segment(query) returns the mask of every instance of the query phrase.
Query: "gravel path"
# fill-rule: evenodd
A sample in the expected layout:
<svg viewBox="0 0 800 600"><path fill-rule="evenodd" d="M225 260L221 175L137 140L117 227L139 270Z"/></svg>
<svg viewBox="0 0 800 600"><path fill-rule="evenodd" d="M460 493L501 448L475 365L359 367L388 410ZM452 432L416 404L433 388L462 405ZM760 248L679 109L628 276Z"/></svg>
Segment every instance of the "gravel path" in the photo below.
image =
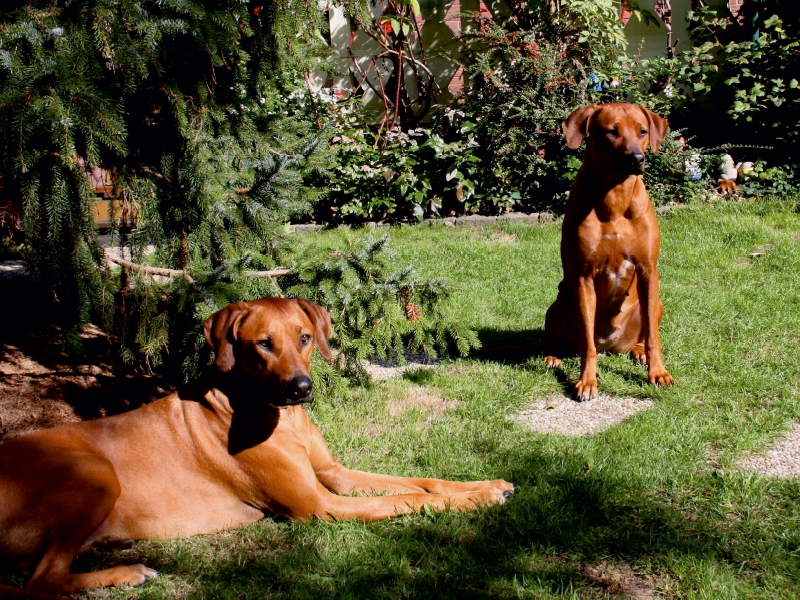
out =
<svg viewBox="0 0 800 600"><path fill-rule="evenodd" d="M535 399L529 407L511 416L510 419L523 424L536 431L571 436L589 435L620 423L637 412L651 408L654 403L649 400L603 396L589 402L577 402L566 396L558 395L545 398ZM406 355L406 364L389 363L379 360L363 362L364 368L373 380L380 381L402 377L404 373L411 370L435 368L442 360L433 359L423 354Z"/></svg>
<svg viewBox="0 0 800 600"><path fill-rule="evenodd" d="M376 359L371 362L366 360L362 362L363 367L373 380L382 381L390 379L401 378L405 372L420 369L432 369L441 362L441 358L432 358L425 353L413 354L407 353L405 356L406 363L401 365L396 362L387 362L380 359Z"/></svg>
<svg viewBox="0 0 800 600"><path fill-rule="evenodd" d="M794 422L790 432L778 439L773 449L766 450L764 453L754 454L744 458L738 464L741 468L754 470L759 474L781 478L800 477L800 423Z"/></svg>
<svg viewBox="0 0 800 600"><path fill-rule="evenodd" d="M514 421L524 424L533 430L545 433L554 433L569 436L579 436L592 434L622 422L627 418L638 412L653 407L653 401L631 398L617 398L603 395L591 401L577 402L566 396L559 395L535 400L529 408L521 411L510 417Z"/></svg>

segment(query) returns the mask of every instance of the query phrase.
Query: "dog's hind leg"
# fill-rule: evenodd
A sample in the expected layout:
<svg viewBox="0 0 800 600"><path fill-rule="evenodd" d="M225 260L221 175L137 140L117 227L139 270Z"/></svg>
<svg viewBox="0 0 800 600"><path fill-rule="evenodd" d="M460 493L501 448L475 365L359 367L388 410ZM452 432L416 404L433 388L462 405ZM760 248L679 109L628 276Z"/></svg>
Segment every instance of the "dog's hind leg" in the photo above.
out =
<svg viewBox="0 0 800 600"><path fill-rule="evenodd" d="M631 348L630 353L631 359L636 362L645 365L647 364L647 359L644 342L639 342Z"/></svg>
<svg viewBox="0 0 800 600"><path fill-rule="evenodd" d="M545 366L547 369L556 368L560 366L564 357L578 354L578 342L579 330L576 326L576 321L579 316L574 304L565 299L565 295L562 290L563 282L559 287L559 293L555 301L548 309L545 316L545 325L546 339L542 345Z"/></svg>
<svg viewBox="0 0 800 600"><path fill-rule="evenodd" d="M140 585L158 573L142 565L126 565L86 574L71 574L70 568L75 556L88 546L113 510L120 493L120 486L112 464L104 458L89 452L74 452L67 461L50 464L46 468L62 471L60 480L49 478L50 482L59 481L41 497L36 511L42 516L49 512L49 526L44 536L41 557L33 569L25 589L31 592L54 594L72 593L84 588L105 586Z"/></svg>

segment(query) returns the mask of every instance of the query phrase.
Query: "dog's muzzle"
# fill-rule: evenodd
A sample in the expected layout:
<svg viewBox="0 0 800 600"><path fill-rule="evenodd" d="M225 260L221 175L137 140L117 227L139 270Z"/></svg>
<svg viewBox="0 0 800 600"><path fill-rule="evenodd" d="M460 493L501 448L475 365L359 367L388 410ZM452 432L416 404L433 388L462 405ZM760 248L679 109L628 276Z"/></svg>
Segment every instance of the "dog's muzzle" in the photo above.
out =
<svg viewBox="0 0 800 600"><path fill-rule="evenodd" d="M636 152L629 155L629 163L632 173L640 175L645 172L645 154Z"/></svg>
<svg viewBox="0 0 800 600"><path fill-rule="evenodd" d="M284 389L284 396L287 406L290 406L313 401L313 392L312 394L313 383L310 377L304 376L294 378L287 383Z"/></svg>
<svg viewBox="0 0 800 600"><path fill-rule="evenodd" d="M612 156L610 163L610 169L617 174L628 175L642 175L645 171L645 155L639 150L625 153L617 153Z"/></svg>

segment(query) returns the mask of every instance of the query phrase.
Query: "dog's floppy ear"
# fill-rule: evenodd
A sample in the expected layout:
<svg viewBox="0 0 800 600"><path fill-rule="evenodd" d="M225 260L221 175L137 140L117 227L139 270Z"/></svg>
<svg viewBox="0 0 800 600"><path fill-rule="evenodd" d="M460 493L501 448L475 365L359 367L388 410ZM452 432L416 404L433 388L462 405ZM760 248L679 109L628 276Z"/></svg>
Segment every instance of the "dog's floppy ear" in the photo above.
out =
<svg viewBox="0 0 800 600"><path fill-rule="evenodd" d="M589 119L598 108L595 104L576 109L566 120L562 122L562 128L566 137L567 145L570 149L575 149L579 148L588 132Z"/></svg>
<svg viewBox="0 0 800 600"><path fill-rule="evenodd" d="M232 342L236 340L239 326L242 319L248 312L246 302L237 302L211 315L204 323L203 329L206 340L215 353L215 364L224 374L231 371L235 363Z"/></svg>
<svg viewBox="0 0 800 600"><path fill-rule="evenodd" d="M668 121L652 112L650 110L640 106L639 108L644 112L648 120L649 138L649 143L651 148L654 153L658 153L659 148L663 141L665 140L668 128Z"/></svg>
<svg viewBox="0 0 800 600"><path fill-rule="evenodd" d="M331 320L328 311L316 304L302 298L295 298L296 301L312 322L315 330L315 338L318 350L323 357L327 362L331 362L332 356L327 343L331 332Z"/></svg>

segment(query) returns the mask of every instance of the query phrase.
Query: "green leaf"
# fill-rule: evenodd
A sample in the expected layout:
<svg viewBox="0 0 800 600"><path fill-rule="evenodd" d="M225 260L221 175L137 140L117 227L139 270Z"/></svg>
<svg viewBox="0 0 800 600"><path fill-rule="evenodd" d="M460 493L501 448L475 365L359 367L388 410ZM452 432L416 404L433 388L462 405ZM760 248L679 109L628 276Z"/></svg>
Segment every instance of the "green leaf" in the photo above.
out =
<svg viewBox="0 0 800 600"><path fill-rule="evenodd" d="M408 6L410 7L412 12L416 15L419 15L421 11L420 8L419 0L396 0L398 4Z"/></svg>

